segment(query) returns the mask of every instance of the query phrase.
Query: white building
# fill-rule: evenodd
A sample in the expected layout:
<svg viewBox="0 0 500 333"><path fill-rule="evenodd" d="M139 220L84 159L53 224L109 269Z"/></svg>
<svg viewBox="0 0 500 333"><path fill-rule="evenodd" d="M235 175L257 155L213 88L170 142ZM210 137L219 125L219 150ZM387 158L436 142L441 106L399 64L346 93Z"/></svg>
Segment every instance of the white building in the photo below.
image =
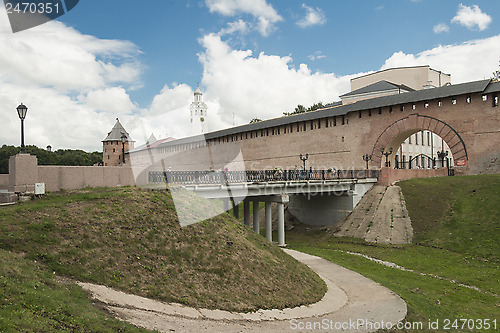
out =
<svg viewBox="0 0 500 333"><path fill-rule="evenodd" d="M190 118L191 126L193 130L193 134L205 133L208 131L207 126L207 105L202 100L202 93L198 86L194 93L194 100L190 106Z"/></svg>

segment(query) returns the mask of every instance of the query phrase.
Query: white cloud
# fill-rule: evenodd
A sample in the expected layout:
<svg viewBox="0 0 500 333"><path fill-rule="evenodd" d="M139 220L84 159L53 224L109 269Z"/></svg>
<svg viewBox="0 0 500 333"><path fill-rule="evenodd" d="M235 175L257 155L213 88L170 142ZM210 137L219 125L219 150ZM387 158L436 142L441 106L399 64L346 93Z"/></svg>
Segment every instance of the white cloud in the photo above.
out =
<svg viewBox="0 0 500 333"><path fill-rule="evenodd" d="M436 25L433 28L434 33L438 34L440 33L449 32L450 29L448 25L444 23L440 23Z"/></svg>
<svg viewBox="0 0 500 333"><path fill-rule="evenodd" d="M306 13L305 17L295 23L302 28L304 28L315 25L321 25L325 24L327 20L323 10L317 7L315 8L310 7L305 4L302 4L302 8L306 9Z"/></svg>
<svg viewBox="0 0 500 333"><path fill-rule="evenodd" d="M485 13L482 12L480 8L476 5L474 5L471 7L460 4L458 8L456 16L451 20L452 23L456 23L466 27L472 31L476 26L480 31L485 30L492 21L491 17Z"/></svg>
<svg viewBox="0 0 500 333"><path fill-rule="evenodd" d="M309 59L313 61L319 59L325 58L326 57L321 51L318 51L314 52L314 54L308 56Z"/></svg>
<svg viewBox="0 0 500 333"><path fill-rule="evenodd" d="M253 56L251 50L234 50L216 34L210 34L203 37L200 42L205 49L204 53L199 56L204 68L203 83L206 88L206 99L209 104L209 125L211 130L232 126L233 112L239 124L247 123L253 118L267 119L282 116L283 112L292 112L297 104L311 105L320 101L325 103L338 100L339 95L348 91L351 76L339 77L331 73L312 72L306 64L300 64L297 69L291 66L293 59L287 56L283 57L261 53L257 56ZM211 109L216 104L216 110Z"/></svg>
<svg viewBox="0 0 500 333"><path fill-rule="evenodd" d="M136 105L131 101L129 96L125 89L121 87L107 87L109 88L89 91L84 97L80 97L79 100L87 106L93 109L119 115L131 113L137 109Z"/></svg>
<svg viewBox="0 0 500 333"><path fill-rule="evenodd" d="M82 34L58 21L53 21L34 28L13 34L5 11L0 16L0 110L2 125L0 140L2 144L19 145L19 122L15 109L21 101L29 108L26 120L26 143L44 147L49 144L56 148L74 148L89 150L102 150L100 142L113 126L115 118L118 114L125 125L130 117L130 113L136 111L137 107L130 99L125 87L132 88L142 85L140 79L143 67L136 58L139 53L136 46L130 42L117 40L105 40Z"/></svg>
<svg viewBox="0 0 500 333"><path fill-rule="evenodd" d="M382 67L382 69L404 66L429 65L433 68L451 74L451 79L453 84L483 79L491 77L491 73L498 65L498 56L500 53L500 35L485 39L470 41L465 43L453 45L439 46L415 55L401 52L394 53L385 63Z"/></svg>
<svg viewBox="0 0 500 333"><path fill-rule="evenodd" d="M268 4L266 0L206 0L205 2L211 13L217 13L226 16L230 16L230 17L242 14L247 14L252 16L256 19L255 28L259 32L264 36L268 36L275 28L274 24L283 20L283 19L272 6ZM240 23L232 28L239 28L233 31L242 31L243 25Z"/></svg>
<svg viewBox="0 0 500 333"><path fill-rule="evenodd" d="M241 19L238 20L234 22L231 22L227 24L227 28L223 28L219 33L219 35L224 36L222 35L232 34L236 32L238 32L242 34L247 34L250 30L250 28L247 22L246 22Z"/></svg>

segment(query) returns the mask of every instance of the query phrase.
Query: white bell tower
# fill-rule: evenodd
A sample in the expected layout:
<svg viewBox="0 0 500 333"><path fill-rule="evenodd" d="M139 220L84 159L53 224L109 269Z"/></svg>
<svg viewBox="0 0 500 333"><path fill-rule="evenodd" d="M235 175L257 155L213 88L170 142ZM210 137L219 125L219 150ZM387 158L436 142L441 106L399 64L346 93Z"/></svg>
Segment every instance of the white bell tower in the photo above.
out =
<svg viewBox="0 0 500 333"><path fill-rule="evenodd" d="M191 125L195 132L207 133L206 116L207 118L207 105L202 100L202 93L198 85L194 93L194 100L190 106L190 119Z"/></svg>

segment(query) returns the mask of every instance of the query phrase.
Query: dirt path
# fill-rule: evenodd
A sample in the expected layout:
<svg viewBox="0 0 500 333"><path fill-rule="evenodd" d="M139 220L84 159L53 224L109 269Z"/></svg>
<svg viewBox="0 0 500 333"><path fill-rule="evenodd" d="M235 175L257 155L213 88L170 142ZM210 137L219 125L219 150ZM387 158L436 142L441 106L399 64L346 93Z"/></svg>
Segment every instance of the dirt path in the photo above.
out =
<svg viewBox="0 0 500 333"><path fill-rule="evenodd" d="M377 329L367 329L366 324L370 323L374 327L383 323L395 324L404 319L406 312L406 303L396 294L384 287L354 272L321 258L291 250L284 250L289 254L313 269L327 282L330 291L319 303L306 307L281 310L260 311L250 314L238 314L215 310L211 312L156 301L116 291L106 287L80 283L85 289L92 291L93 297L104 303L107 308L119 318L132 324L150 329L155 329L161 332L256 332L260 333L271 332L371 332ZM317 329L307 329L309 326Z"/></svg>

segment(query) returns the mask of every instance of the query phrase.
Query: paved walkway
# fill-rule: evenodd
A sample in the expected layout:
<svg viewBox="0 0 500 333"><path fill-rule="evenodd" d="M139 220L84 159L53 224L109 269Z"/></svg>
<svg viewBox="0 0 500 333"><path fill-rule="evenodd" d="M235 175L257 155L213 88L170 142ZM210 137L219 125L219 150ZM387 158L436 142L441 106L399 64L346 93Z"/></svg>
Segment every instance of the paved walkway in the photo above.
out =
<svg viewBox="0 0 500 333"><path fill-rule="evenodd" d="M79 283L83 288L92 292L93 297L107 304L107 308L121 319L135 325L164 332L334 332L374 332L383 324L391 323L395 324L406 316L406 303L396 294L384 287L354 272L321 258L292 250L284 250L289 254L310 267L324 279L328 287L328 291L320 302L311 305L281 310L261 310L251 313L234 313L226 311L189 308L179 304L165 303L119 292L107 287L84 283ZM373 330L366 326L367 322L372 323Z"/></svg>

